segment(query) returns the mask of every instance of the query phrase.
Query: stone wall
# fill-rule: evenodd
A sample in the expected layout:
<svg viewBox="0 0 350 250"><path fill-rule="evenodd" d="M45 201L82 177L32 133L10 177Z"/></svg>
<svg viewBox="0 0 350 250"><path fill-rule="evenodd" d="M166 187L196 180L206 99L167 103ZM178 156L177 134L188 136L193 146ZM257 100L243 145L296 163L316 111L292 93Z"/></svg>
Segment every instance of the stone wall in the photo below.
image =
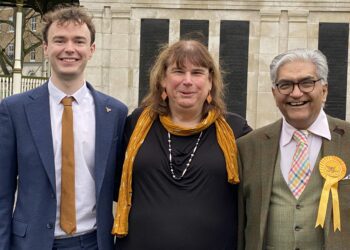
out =
<svg viewBox="0 0 350 250"><path fill-rule="evenodd" d="M219 60L220 36L220 22L226 20L249 21L249 42L247 79L246 116L250 125L255 128L260 127L279 118L280 114L275 105L271 90L271 82L269 78L269 65L273 57L279 53L289 49L300 47L318 48L320 23L350 23L350 0L342 1L270 1L217 1L156 0L115 0L111 1L91 0L81 0L80 3L92 12L97 29L97 51L88 67L86 79L90 81L99 89L119 99L128 105L131 111L138 106L141 19L169 19L169 42L177 41L180 36L180 20L209 20L209 33L208 48L217 60ZM346 107L339 107L346 110L346 119L350 121L350 90L347 86Z"/></svg>

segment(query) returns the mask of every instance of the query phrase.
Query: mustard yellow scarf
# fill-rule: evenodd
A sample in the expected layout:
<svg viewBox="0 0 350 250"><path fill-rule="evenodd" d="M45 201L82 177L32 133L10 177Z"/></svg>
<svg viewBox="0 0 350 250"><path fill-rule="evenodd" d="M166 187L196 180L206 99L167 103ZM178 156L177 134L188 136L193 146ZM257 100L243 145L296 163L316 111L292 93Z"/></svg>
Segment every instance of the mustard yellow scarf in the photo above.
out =
<svg viewBox="0 0 350 250"><path fill-rule="evenodd" d="M154 119L151 118L151 110L148 106L141 114L138 120L127 147L124 161L118 200L112 233L119 237L125 237L128 233L128 219L131 206L132 192L132 172L134 160L138 151L147 135L153 123ZM160 121L169 133L181 136L188 136L202 131L215 122L217 139L218 143L224 154L229 183L239 183L238 169L237 164L237 149L233 132L223 116L219 116L217 110L210 110L206 118L201 121L198 125L193 128L184 128L173 124L169 116L160 116Z"/></svg>

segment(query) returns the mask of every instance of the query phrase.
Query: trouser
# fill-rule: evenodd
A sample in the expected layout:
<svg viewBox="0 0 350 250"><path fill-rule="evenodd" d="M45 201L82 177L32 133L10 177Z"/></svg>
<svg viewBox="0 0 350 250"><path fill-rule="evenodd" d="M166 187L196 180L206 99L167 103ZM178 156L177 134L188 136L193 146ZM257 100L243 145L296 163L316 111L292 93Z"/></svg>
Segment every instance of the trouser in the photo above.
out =
<svg viewBox="0 0 350 250"><path fill-rule="evenodd" d="M70 237L69 238L55 239L54 242L53 246L53 250L83 250L81 249L88 250L98 250L96 229L95 231L83 235Z"/></svg>

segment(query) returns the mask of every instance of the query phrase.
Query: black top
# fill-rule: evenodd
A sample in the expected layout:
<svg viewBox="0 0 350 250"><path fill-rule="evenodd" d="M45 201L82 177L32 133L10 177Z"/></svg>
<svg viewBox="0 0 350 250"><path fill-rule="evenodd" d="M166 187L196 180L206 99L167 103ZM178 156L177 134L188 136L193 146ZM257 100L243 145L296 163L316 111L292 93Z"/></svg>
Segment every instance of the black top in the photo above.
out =
<svg viewBox="0 0 350 250"><path fill-rule="evenodd" d="M217 142L215 125L214 124L204 131L195 154L188 170L181 180L172 179L169 163L168 137L167 132L158 119L153 124L143 144L140 148L135 159L133 169L132 187L133 191L131 211L129 217L129 233L125 238L117 239L116 249L129 250L171 250L175 249L204 250L236 249L237 233L237 185L228 184L224 155ZM177 177L182 172L192 152L199 135L199 134L183 137L171 135L171 141L174 169ZM248 133L251 129L243 118L234 114L229 114L226 118L233 130L236 138ZM128 117L125 136L127 142L130 137L140 113L139 108Z"/></svg>

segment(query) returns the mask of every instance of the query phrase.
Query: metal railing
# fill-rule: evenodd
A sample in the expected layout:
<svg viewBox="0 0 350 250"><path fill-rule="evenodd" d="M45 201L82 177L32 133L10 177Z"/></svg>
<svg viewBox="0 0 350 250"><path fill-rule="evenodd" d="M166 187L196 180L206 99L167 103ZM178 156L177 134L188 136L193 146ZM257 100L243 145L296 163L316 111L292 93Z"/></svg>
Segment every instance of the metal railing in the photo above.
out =
<svg viewBox="0 0 350 250"><path fill-rule="evenodd" d="M45 77L38 77L26 76L22 76L21 88L21 92L24 92L30 90L39 86L46 82L49 79Z"/></svg>
<svg viewBox="0 0 350 250"><path fill-rule="evenodd" d="M41 85L46 82L49 78L43 77L22 76L21 85L21 92L24 92L37 87ZM8 76L0 75L0 100L4 98L14 94L13 91L13 78L12 76Z"/></svg>
<svg viewBox="0 0 350 250"><path fill-rule="evenodd" d="M0 76L0 100L4 98L13 94L13 77L11 76Z"/></svg>

